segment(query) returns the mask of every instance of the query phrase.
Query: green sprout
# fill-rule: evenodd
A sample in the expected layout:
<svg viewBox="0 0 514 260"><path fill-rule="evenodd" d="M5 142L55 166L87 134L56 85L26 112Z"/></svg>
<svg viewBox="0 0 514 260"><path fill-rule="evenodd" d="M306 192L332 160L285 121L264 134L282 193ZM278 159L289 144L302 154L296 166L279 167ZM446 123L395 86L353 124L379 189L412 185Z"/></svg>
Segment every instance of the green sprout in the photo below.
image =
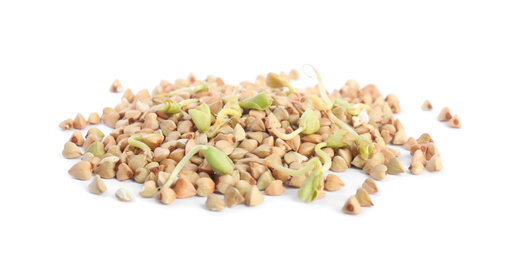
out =
<svg viewBox="0 0 514 260"><path fill-rule="evenodd" d="M283 166L279 164L274 164L264 159L265 160L259 159L255 159L257 160L261 160L262 163L267 166L287 174L294 177L295 176L301 176L307 174L313 167L320 168L322 167L322 164L320 160L316 158L312 158L314 159L309 160L305 166L303 168L296 170L291 169ZM246 160L251 160L254 158L250 158L248 159L243 159ZM240 160L238 161L242 161L244 160Z"/></svg>
<svg viewBox="0 0 514 260"><path fill-rule="evenodd" d="M305 105L309 106L314 109L321 110L319 111L324 111L330 109L325 102L322 101L318 96L314 95L310 95L305 97Z"/></svg>
<svg viewBox="0 0 514 260"><path fill-rule="evenodd" d="M231 98L226 100L227 101L224 107L218 114L215 122L209 129L206 133L206 135L210 138L212 138L216 136L217 132L221 126L224 121L226 116L242 117L242 112L237 99L235 96L231 96Z"/></svg>
<svg viewBox="0 0 514 260"><path fill-rule="evenodd" d="M303 184L300 188L298 192L298 195L301 200L308 203L317 198L319 194L323 189L324 185L324 178L321 170L317 168L311 173Z"/></svg>
<svg viewBox="0 0 514 260"><path fill-rule="evenodd" d="M329 170L332 165L332 161L329 155L321 149L327 146L327 142L323 142L315 145L315 153L320 157L323 162L323 164L317 159L310 159L309 163L314 160L316 160L315 164L316 166L315 170L310 174L299 190L298 195L301 200L308 203L317 198L317 197L324 187L324 180L323 173Z"/></svg>
<svg viewBox="0 0 514 260"><path fill-rule="evenodd" d="M355 139L352 134L347 131L343 129L340 129L333 134L326 140L327 146L327 147L334 148L339 148L349 146L355 142Z"/></svg>
<svg viewBox="0 0 514 260"><path fill-rule="evenodd" d="M191 104L199 102L198 101L198 99L187 99L183 100L178 103L182 109L183 108L186 107Z"/></svg>
<svg viewBox="0 0 514 260"><path fill-rule="evenodd" d="M163 112L169 114L173 114L181 112L181 105L178 103L169 99L165 99L164 102L159 109L160 112Z"/></svg>
<svg viewBox="0 0 514 260"><path fill-rule="evenodd" d="M232 161L227 155L216 148L212 146L201 145L197 145L190 150L181 160L175 167L167 181L162 187L171 187L176 181L181 170L189 161L196 153L202 150L207 161L212 167L215 173L219 176L228 174L232 172L234 168L234 165Z"/></svg>
<svg viewBox="0 0 514 260"><path fill-rule="evenodd" d="M272 88L281 88L286 87L289 89L288 90L287 94L291 94L294 93L294 88L284 79L279 75L271 72L267 74L266 81L266 85L267 85Z"/></svg>
<svg viewBox="0 0 514 260"><path fill-rule="evenodd" d="M150 147L142 141L141 140L141 135L139 134L135 134L137 135L134 135L129 138L128 139L128 144L132 146L140 149L143 150L144 154L149 155L153 152L152 151Z"/></svg>
<svg viewBox="0 0 514 260"><path fill-rule="evenodd" d="M323 166L319 159L315 158L308 161L306 165L302 168L298 170L294 170L278 165L270 164L268 161L264 160L264 164L271 168L278 170L291 176L301 176L307 174L314 166L314 169L300 188L298 192L298 196L302 201L306 202L310 202L316 198L323 188L324 182L324 178L322 173L330 168L331 162L329 155L320 150L327 143L322 143L315 148L325 163Z"/></svg>
<svg viewBox="0 0 514 260"><path fill-rule="evenodd" d="M346 101L341 99L337 99L334 101L334 105L337 106L344 107L342 108L346 109L347 113L353 116L355 116L359 114L361 112L359 107L355 106L353 106Z"/></svg>
<svg viewBox="0 0 514 260"><path fill-rule="evenodd" d="M268 108L272 103L273 99L267 97L266 93L264 92L260 92L260 93L252 97L246 99L240 102L239 101L239 106L248 109L264 110Z"/></svg>
<svg viewBox="0 0 514 260"><path fill-rule="evenodd" d="M194 109L192 109L188 110L188 113L191 117L193 122L199 131L203 133L207 131L209 129L211 121L211 114L210 109L208 105L204 103L201 104L201 105Z"/></svg>
<svg viewBox="0 0 514 260"><path fill-rule="evenodd" d="M333 103L331 99L329 97L324 87L324 85L321 77L317 70L311 65L307 65L309 66L313 69L317 76L318 82L318 90L320 94L321 98L327 107L330 109L333 107Z"/></svg>
<svg viewBox="0 0 514 260"><path fill-rule="evenodd" d="M166 94L166 95L173 96L184 92L195 93L204 92L209 90L207 86L207 82L203 81L197 86L195 86L183 88L176 90Z"/></svg>
<svg viewBox="0 0 514 260"><path fill-rule="evenodd" d="M320 123L318 115L312 109L307 109L301 116L298 129L297 129L289 134L285 134L281 132L276 128L272 126L271 130L277 137L283 140L290 140L297 136L297 135L301 133L306 134L311 134L317 132L320 128Z"/></svg>
<svg viewBox="0 0 514 260"><path fill-rule="evenodd" d="M203 150L204 156L207 161L212 167L215 173L219 176L220 176L231 173L234 169L234 165L232 161L227 155L216 148L211 146L208 146L208 148Z"/></svg>
<svg viewBox="0 0 514 260"><path fill-rule="evenodd" d="M332 161L329 155L321 149L327 146L327 143L325 142L320 142L322 143L318 143L315 147L315 153L322 159L323 163L321 170L322 173L328 171L330 168L332 164Z"/></svg>

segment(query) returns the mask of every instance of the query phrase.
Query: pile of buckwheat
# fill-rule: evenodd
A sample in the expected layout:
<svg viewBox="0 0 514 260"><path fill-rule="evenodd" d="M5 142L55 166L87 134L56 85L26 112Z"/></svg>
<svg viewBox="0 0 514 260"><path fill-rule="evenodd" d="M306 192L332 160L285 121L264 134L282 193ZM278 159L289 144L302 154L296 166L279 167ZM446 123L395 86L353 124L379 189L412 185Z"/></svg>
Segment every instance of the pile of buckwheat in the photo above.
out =
<svg viewBox="0 0 514 260"><path fill-rule="evenodd" d="M354 80L348 80L342 88L329 94L325 89L319 73L313 68L318 80L317 87L293 88L290 82L298 78L298 72L292 69L290 73L259 75L254 82L245 81L235 85L226 84L220 77L211 76L199 81L192 73L185 79L178 79L173 83L162 80L151 93L144 89L134 95L130 89L125 90L121 102L113 108L104 107L102 117L93 112L87 120L79 113L74 120L68 119L58 125L64 130L76 129L62 151L64 158L82 158L69 171L70 175L80 180L92 180L89 186L90 193L101 194L108 189L102 179L115 178L121 181L133 181L143 184L139 195L146 198L154 197L164 204L171 204L174 200L196 196L207 197L205 205L210 210L217 211L243 203L249 206L261 204L265 195L276 196L283 194L286 187L298 188L298 198L305 202L321 199L329 192L341 189L345 184L336 174L325 174L329 171L342 172L353 166L370 175L354 195L348 198L342 209L344 213L359 214L362 207L373 205L370 195L378 191L375 180L383 180L389 174L401 174L406 170L398 158L400 151L389 145L399 145L411 152L412 158L409 170L412 174L420 174L425 171L440 171L442 167L439 153L430 135L426 133L417 138L408 137L400 121L393 116L401 110L397 97L391 93L384 98L372 83L361 88ZM108 136L95 127L89 128L84 137L80 130L101 122L114 129ZM131 201L134 195L122 188L114 193L120 201ZM123 92L123 87L117 79L111 86L111 92ZM429 103L425 102L423 109L428 108Z"/></svg>

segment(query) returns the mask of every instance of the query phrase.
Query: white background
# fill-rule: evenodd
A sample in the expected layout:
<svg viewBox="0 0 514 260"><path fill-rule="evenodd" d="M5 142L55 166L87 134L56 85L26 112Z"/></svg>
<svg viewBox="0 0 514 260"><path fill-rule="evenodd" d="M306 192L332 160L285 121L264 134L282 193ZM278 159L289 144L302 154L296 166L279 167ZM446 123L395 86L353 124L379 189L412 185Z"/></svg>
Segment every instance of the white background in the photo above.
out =
<svg viewBox="0 0 514 260"><path fill-rule="evenodd" d="M190 1L186 3L89 1L82 3L67 1L1 1L0 6L1 169L0 259L152 259L163 258L186 259L327 259L425 259L444 258L511 259L513 225L512 200L513 171L512 162L512 99L514 59L513 7L509 1L357 1L336 4L324 1L256 1L251 3L220 1ZM205 210L203 198L179 200L168 206L137 196L133 203L121 203L114 198L115 188L124 187L137 194L141 186L128 182L108 181L108 192L99 197L87 192L87 182L75 180L66 172L74 162L61 157L62 146L72 133L58 129L58 123L79 113L85 116L117 104L122 95L109 93L108 88L115 78L135 92L143 88L152 89L161 79L174 80L193 72L200 79L212 73L233 84L270 72L298 70L306 63L313 64L321 74L328 89L340 88L350 78L362 84L374 83L384 95L394 92L400 100L402 111L399 115L409 136L417 137L426 131L432 135L442 155L444 171L415 176L407 172L378 183L380 192L372 197L375 207L365 208L359 216L349 216L340 212L345 200L352 195L366 177L361 171L353 170L337 174L347 184L342 190L328 194L325 199L308 204L299 201L293 188L280 197L265 197L264 203L254 208L240 206L217 213ZM462 129L452 129L437 120L438 113L445 105L462 119ZM434 110L427 113L419 108L426 98L433 102ZM303 83L295 82L295 87L313 86L316 82L302 74ZM409 156L402 150L401 160L408 166Z"/></svg>

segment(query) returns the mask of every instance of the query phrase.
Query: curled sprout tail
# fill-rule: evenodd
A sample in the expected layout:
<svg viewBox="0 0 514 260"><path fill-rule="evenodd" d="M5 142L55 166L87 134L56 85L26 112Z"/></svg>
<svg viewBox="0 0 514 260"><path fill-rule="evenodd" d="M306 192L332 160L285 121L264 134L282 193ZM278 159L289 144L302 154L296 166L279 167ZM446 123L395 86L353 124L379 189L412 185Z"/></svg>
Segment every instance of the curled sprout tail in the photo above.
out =
<svg viewBox="0 0 514 260"><path fill-rule="evenodd" d="M228 116L241 117L242 113L231 108L223 108L218 114L216 121L209 129L206 133L209 138L214 138L212 137L216 136L217 132L221 126L224 121L225 117Z"/></svg>
<svg viewBox="0 0 514 260"><path fill-rule="evenodd" d="M166 182L162 187L171 187L176 181L180 172L185 165L196 153L202 150L204 152L204 156L207 161L212 167L216 174L221 175L227 174L233 171L234 165L230 158L225 154L216 148L212 146L201 145L197 145L190 150L181 160L177 165Z"/></svg>
<svg viewBox="0 0 514 260"><path fill-rule="evenodd" d="M144 151L145 153L146 154L151 153L152 150L151 149L148 145L141 141L141 136L137 134L132 136L128 139L129 146L130 145L140 149Z"/></svg>
<svg viewBox="0 0 514 260"><path fill-rule="evenodd" d="M232 96L227 102L224 107L218 114L215 122L209 129L206 133L209 138L215 137L225 118L227 116L241 117L242 116L242 112L237 99L235 96Z"/></svg>
<svg viewBox="0 0 514 260"><path fill-rule="evenodd" d="M277 170L287 174L294 177L295 176L301 176L307 174L315 165L316 169L320 169L322 165L320 160L316 158L313 159L309 160L307 164L302 168L298 170L296 170L290 169L281 165L268 165L265 160L265 165L269 167Z"/></svg>
<svg viewBox="0 0 514 260"><path fill-rule="evenodd" d="M197 145L188 152L181 160L176 166L175 168L166 182L162 187L171 187L176 181L178 177L178 175L181 170L185 165L198 151L203 150L205 150L204 151L208 149L208 147L204 145Z"/></svg>
<svg viewBox="0 0 514 260"><path fill-rule="evenodd" d="M208 91L207 82L203 81L197 86L194 86L182 88L165 94L168 95L173 96L184 92L195 93Z"/></svg>
<svg viewBox="0 0 514 260"><path fill-rule="evenodd" d="M304 72L307 76L311 77L309 74L305 73L305 66L310 66L313 70L317 76L318 82L318 90L320 94L321 98L328 108L331 109L333 106L334 105L332 100L329 97L324 86L322 79L320 75L316 69L311 65L309 64L305 64L303 68Z"/></svg>
<svg viewBox="0 0 514 260"><path fill-rule="evenodd" d="M178 103L182 108L188 106L190 104L197 103L198 101L198 99L186 99L184 100L183 100Z"/></svg>
<svg viewBox="0 0 514 260"><path fill-rule="evenodd" d="M287 94L290 95L288 94L292 94L294 93L294 89L290 84L289 82L285 81L286 82L285 86L289 89L288 90Z"/></svg>
<svg viewBox="0 0 514 260"><path fill-rule="evenodd" d="M272 126L271 129L272 132L279 138L283 140L290 140L297 136L299 134L305 129L301 127L300 127L296 130L288 134L283 133L279 131L278 130L278 129Z"/></svg>
<svg viewBox="0 0 514 260"><path fill-rule="evenodd" d="M310 95L305 97L305 105L314 109L320 110L321 111L325 111L331 109L331 108L327 106L324 101L321 100L318 96L314 95Z"/></svg>
<svg viewBox="0 0 514 260"><path fill-rule="evenodd" d="M329 170L332 165L332 161L329 155L321 149L327 146L327 142L323 142L318 144L315 147L315 153L323 160L323 164L321 168L321 172L323 173Z"/></svg>

